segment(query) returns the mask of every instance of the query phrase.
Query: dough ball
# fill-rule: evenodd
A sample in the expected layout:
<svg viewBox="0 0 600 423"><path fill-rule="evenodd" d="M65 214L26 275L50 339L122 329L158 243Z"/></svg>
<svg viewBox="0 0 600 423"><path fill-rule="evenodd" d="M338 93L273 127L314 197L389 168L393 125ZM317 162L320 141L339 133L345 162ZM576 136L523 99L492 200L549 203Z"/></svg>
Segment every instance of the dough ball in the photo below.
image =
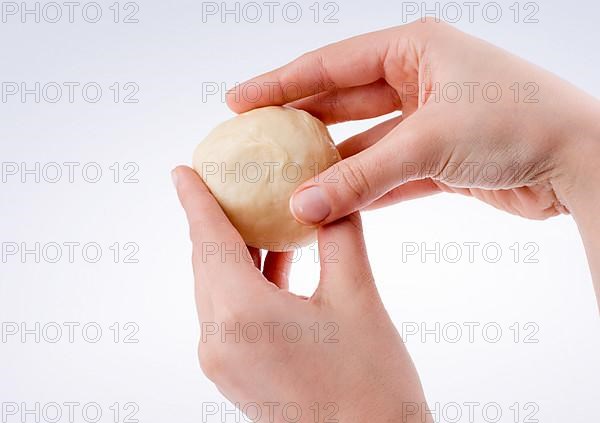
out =
<svg viewBox="0 0 600 423"><path fill-rule="evenodd" d="M312 243L316 236L316 228L300 224L294 218L289 209L289 201L292 194L299 185L317 175L340 160L340 156L324 124L306 112L287 107L265 107L244 113L220 124L197 146L193 158L193 166L203 179L231 222L237 229L247 244L254 247L274 251L287 251Z"/></svg>

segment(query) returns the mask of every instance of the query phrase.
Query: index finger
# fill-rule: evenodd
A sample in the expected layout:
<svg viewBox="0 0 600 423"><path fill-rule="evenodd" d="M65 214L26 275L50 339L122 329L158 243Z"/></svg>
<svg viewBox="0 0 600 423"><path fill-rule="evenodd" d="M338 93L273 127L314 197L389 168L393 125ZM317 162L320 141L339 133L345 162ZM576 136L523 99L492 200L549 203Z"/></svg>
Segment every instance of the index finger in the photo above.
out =
<svg viewBox="0 0 600 423"><path fill-rule="evenodd" d="M266 285L266 281L261 281L257 276L261 274L254 265L253 258L240 235L230 222L219 205L197 173L189 167L181 166L173 170L173 177L181 204L185 210L190 229L190 236L193 246L193 264L196 283L205 285L209 290L219 290L231 295L251 289L255 289L262 284Z"/></svg>
<svg viewBox="0 0 600 423"><path fill-rule="evenodd" d="M372 83L384 76L383 64L393 37L389 35L391 30L387 29L358 36L329 45L303 55L290 63L277 69L254 78L235 87L227 93L227 104L233 111L240 113L256 108L272 105L281 105L325 91L333 89L360 86Z"/></svg>

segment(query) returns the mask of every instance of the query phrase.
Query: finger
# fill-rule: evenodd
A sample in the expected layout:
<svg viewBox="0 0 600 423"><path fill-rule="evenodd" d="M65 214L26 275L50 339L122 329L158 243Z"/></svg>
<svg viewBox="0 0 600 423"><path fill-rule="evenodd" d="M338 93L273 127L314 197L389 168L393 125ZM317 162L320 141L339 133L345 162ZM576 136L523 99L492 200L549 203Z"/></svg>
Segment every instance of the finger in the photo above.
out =
<svg viewBox="0 0 600 423"><path fill-rule="evenodd" d="M277 286L282 289L289 289L289 274L291 267L294 251L288 251L286 252L268 252L266 256L263 272L265 278Z"/></svg>
<svg viewBox="0 0 600 423"><path fill-rule="evenodd" d="M341 296L355 295L359 291L365 288L372 288L373 279L364 241L360 216L357 212L333 222L318 228L318 245L321 270L319 286L317 290L319 296L325 295L329 298L335 298Z"/></svg>
<svg viewBox="0 0 600 423"><path fill-rule="evenodd" d="M337 148L342 158L346 158L354 155L366 149L376 143L395 127L402 122L404 116L400 115L383 122L363 132L349 138L338 145Z"/></svg>
<svg viewBox="0 0 600 423"><path fill-rule="evenodd" d="M329 223L354 211L362 209L394 188L404 183L432 176L430 172L436 168L431 163L440 163L440 158L443 154L444 146L437 133L438 127L433 128L430 122L435 122L435 117L421 111L406 119L374 145L338 163L299 187L291 198L290 207L292 213L299 222L309 225Z"/></svg>
<svg viewBox="0 0 600 423"><path fill-rule="evenodd" d="M250 254L240 235L231 224L214 198L197 173L189 167L181 166L175 169L172 174L180 201L186 213L190 229L190 236L193 246L193 263L196 282L201 281L211 291L220 291L233 294L247 290L256 289L261 285L259 279L255 277L257 272Z"/></svg>
<svg viewBox="0 0 600 423"><path fill-rule="evenodd" d="M370 84L384 77L384 62L391 42L396 36L389 29L362 35L329 45L301 56L287 65L252 79L235 87L227 93L227 103L231 109L238 113L270 105L281 105L328 90L360 86ZM243 94L252 90L252 96Z"/></svg>
<svg viewBox="0 0 600 423"><path fill-rule="evenodd" d="M288 104L295 108L305 110L328 125L347 121L371 118L390 113L401 109L402 103L396 90L389 85L385 80L381 79L373 83L363 86L326 91Z"/></svg>
<svg viewBox="0 0 600 423"><path fill-rule="evenodd" d="M364 208L364 210L374 210L380 208L389 206L397 203L411 200L439 193L441 190L437 184L429 178L425 179L406 183L388 192Z"/></svg>

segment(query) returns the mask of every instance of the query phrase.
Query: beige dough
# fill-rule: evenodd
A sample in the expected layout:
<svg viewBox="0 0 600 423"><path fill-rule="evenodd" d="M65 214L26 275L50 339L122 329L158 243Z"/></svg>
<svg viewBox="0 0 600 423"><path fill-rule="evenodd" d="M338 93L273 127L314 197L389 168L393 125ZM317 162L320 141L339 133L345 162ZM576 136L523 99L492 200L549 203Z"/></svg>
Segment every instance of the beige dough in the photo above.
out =
<svg viewBox="0 0 600 423"><path fill-rule="evenodd" d="M193 158L193 167L201 176L231 221L248 245L273 251L286 251L310 244L315 240L316 228L303 225L296 221L289 210L289 200L296 188L308 179L313 179L321 172L340 160L340 156L324 124L306 112L287 107L265 107L244 113L220 124L197 146Z"/></svg>

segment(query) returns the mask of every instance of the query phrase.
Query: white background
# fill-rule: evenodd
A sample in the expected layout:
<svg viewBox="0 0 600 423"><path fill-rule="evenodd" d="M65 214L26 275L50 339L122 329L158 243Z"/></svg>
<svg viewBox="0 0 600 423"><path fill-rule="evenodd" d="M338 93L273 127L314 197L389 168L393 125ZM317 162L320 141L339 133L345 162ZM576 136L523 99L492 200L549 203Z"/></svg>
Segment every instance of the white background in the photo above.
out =
<svg viewBox="0 0 600 423"><path fill-rule="evenodd" d="M318 3L321 13L316 24L310 2L300 2L304 17L296 24L278 8L271 24L265 8L259 23L237 22L235 15L202 17L202 1L139 1L138 23L113 23L112 1L99 1L104 15L97 24L86 23L78 7L72 24L65 15L59 23L34 22L34 17L9 16L0 25L0 82L34 83L96 82L104 89L100 102L87 103L76 88L73 104L64 96L57 104L12 95L0 104L0 162L25 164L79 162L72 184L66 174L55 184L12 175L0 184L0 239L3 244L100 243L103 255L98 263L87 263L77 248L74 262L36 263L33 256L10 256L0 264L0 321L6 329L11 322L31 328L36 324L79 322L72 344L65 333L56 344L14 334L0 343L0 404L13 402L33 408L35 403L96 402L103 408L102 422L115 421L111 405L133 402L140 408L134 416L142 422L229 422L236 418L202 415L203 405L225 401L200 371L195 354L199 333L195 312L187 227L168 175L174 165L190 162L193 148L213 126L232 115L218 95L204 96L207 82L229 86L283 64L309 50L353 35L400 24L416 17L403 16L401 2L374 0L368 2L339 1L333 23L324 23L325 2ZM499 403L503 413L500 422L525 422L527 413L541 422L599 422L598 395L600 388L600 322L582 245L573 219L564 216L543 222L528 221L498 211L473 199L441 195L362 215L369 252L380 293L399 330L424 324L429 329L453 323L478 322L472 343L466 330L457 342L421 333L405 337L433 409L455 402ZM536 23L525 23L525 1L517 5L523 13L516 22L510 2L499 2L504 16L496 24L478 8L471 23L466 8L456 26L541 65L599 97L598 19L600 4L591 1L561 2L552 0L537 3ZM432 249L437 241L441 244L476 242L499 245L503 256L495 264L477 248L473 264L464 256L456 263L418 255L403 258L402 250L413 243ZM307 252L293 272L292 290L309 294L316 285L318 268ZM136 243L138 263L114 263L111 244ZM113 83L136 83L138 103L113 102ZM365 121L333 126L330 131L337 142L375 123ZM117 322L123 337L128 321L139 327L134 343L114 342L110 326ZM92 161L104 170L99 183L88 183L81 177L81 167ZM104 334L98 343L85 342L80 327L91 321L101 327ZM491 342L480 330L487 322L503 330L499 342ZM122 183L128 161L138 165L137 183ZM524 243L535 243L537 264L524 262ZM483 417L479 406L475 421L493 421L494 413ZM117 162L121 170L117 184L110 166ZM520 244L521 255L516 261L511 245ZM21 414L5 417L7 422L23 421ZM522 413L517 418L511 408L516 402ZM521 328L516 343L514 327Z"/></svg>

